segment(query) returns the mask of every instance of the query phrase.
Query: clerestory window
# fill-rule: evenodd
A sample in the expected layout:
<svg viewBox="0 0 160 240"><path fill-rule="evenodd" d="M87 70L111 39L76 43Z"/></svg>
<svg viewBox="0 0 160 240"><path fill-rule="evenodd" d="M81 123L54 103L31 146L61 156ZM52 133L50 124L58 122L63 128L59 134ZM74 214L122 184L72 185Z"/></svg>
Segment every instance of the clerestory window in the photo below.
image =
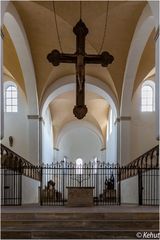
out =
<svg viewBox="0 0 160 240"><path fill-rule="evenodd" d="M154 82L152 81L147 81L142 85L141 94L141 111L144 112L150 112L154 111L155 101L155 89Z"/></svg>
<svg viewBox="0 0 160 240"><path fill-rule="evenodd" d="M6 112L18 112L18 95L17 86L13 83L14 84L10 84L5 87L4 97L5 111Z"/></svg>
<svg viewBox="0 0 160 240"><path fill-rule="evenodd" d="M82 174L83 168L82 170L83 166L83 160L81 158L77 158L79 159L76 159L76 174Z"/></svg>

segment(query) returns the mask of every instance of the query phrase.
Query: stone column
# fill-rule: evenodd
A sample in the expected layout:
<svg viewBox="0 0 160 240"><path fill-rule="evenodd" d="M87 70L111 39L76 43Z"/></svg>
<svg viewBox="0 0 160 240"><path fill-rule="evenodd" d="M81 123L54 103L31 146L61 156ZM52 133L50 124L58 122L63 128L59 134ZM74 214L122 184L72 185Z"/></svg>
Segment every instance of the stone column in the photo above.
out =
<svg viewBox="0 0 160 240"><path fill-rule="evenodd" d="M121 116L119 120L120 122L120 139L119 137L120 145L120 166L125 165L132 160L131 157L131 117L129 116Z"/></svg>
<svg viewBox="0 0 160 240"><path fill-rule="evenodd" d="M118 117L115 122L114 125L115 123L116 128L117 142L117 163L120 164L120 118Z"/></svg>
<svg viewBox="0 0 160 240"><path fill-rule="evenodd" d="M1 94L0 101L0 108L1 112L0 117L0 124L1 122L0 129L0 139L3 139L4 135L4 98L3 83L3 42L4 36L2 28L1 27L1 31L0 44L1 52L0 65L1 63L0 74L1 78L0 85L0 90Z"/></svg>
<svg viewBox="0 0 160 240"><path fill-rule="evenodd" d="M54 148L54 162L57 163L55 162L59 161L59 149L55 147Z"/></svg>
<svg viewBox="0 0 160 240"><path fill-rule="evenodd" d="M40 118L39 115L28 115L28 142L29 140L28 147L28 155L29 159L28 160L33 164L38 165L39 163L39 122Z"/></svg>
<svg viewBox="0 0 160 240"><path fill-rule="evenodd" d="M39 164L42 164L42 151L43 145L42 141L43 135L43 124L45 124L45 122L43 118L44 117L39 117Z"/></svg>
<svg viewBox="0 0 160 240"><path fill-rule="evenodd" d="M159 87L160 81L159 64L160 64L159 61L159 52L160 48L159 50L160 44L159 45L160 41L159 32L159 27L158 27L156 32L155 39L155 66L156 70L155 79L155 105L156 121L156 139L159 140L160 140L160 135L159 122L160 118L159 120L160 106L159 104L160 100L160 96L159 91L160 91Z"/></svg>
<svg viewBox="0 0 160 240"><path fill-rule="evenodd" d="M107 158L106 155L106 147L104 147L100 150L101 152L101 159L99 159L103 162L107 162L106 161L108 162L106 158Z"/></svg>

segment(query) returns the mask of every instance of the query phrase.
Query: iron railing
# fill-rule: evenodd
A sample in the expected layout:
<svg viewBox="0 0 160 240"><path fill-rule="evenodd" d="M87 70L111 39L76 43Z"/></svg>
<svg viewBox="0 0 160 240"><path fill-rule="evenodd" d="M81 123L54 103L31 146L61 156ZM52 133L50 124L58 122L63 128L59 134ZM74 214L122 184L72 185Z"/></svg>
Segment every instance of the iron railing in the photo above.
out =
<svg viewBox="0 0 160 240"><path fill-rule="evenodd" d="M14 171L15 170L25 176L31 178L35 180L41 181L41 173L40 169L36 167L36 166L32 164L28 161L19 155L17 154L13 151L2 144L1 145L1 169L9 169Z"/></svg>
<svg viewBox="0 0 160 240"><path fill-rule="evenodd" d="M4 206L9 206L14 205L12 206L21 205L22 203L22 176L19 170L18 171L14 169L15 170L5 168L1 168L1 172L0 170L1 176L1 205Z"/></svg>
<svg viewBox="0 0 160 240"><path fill-rule="evenodd" d="M131 162L130 163L126 165L121 167L121 180L123 180L127 178L132 177L136 175L138 175L139 169L141 169L141 171L146 171L148 169L157 168L155 169L159 168L159 146L155 146L155 147L151 149Z"/></svg>
<svg viewBox="0 0 160 240"><path fill-rule="evenodd" d="M75 188L86 188L90 187L93 188L93 203L96 205L103 205L120 204L120 175L119 177L120 172L120 168L118 164L111 164L103 162L98 162L96 165L92 162L86 163L81 166L76 167L76 163L67 162L61 161L63 162L59 162L49 165L43 165L41 169L42 169L42 180L40 188L40 201L41 205L63 205L67 202L68 196L68 188L74 187Z"/></svg>
<svg viewBox="0 0 160 240"><path fill-rule="evenodd" d="M20 205L22 198L21 194L22 192L22 175L40 181L40 186L39 190L40 202L41 205L65 205L68 198L68 187L84 187L82 188L93 187L93 201L95 205L102 205L121 204L121 181L127 180L129 178L134 177L138 177L138 186L137 186L140 205L159 205L159 150L158 146L155 147L141 156L125 166L120 167L118 164L111 164L98 161L95 166L95 162L90 162L81 166L76 166L76 163L66 162L62 161L48 165L43 164L40 166L35 166L8 148L1 144L1 166L2 196L2 205Z"/></svg>
<svg viewBox="0 0 160 240"><path fill-rule="evenodd" d="M148 151L125 166L121 167L121 172L120 177L121 175L121 181L125 180L129 178L137 176L138 180L138 191L139 205L159 205L159 146L155 146L155 147Z"/></svg>

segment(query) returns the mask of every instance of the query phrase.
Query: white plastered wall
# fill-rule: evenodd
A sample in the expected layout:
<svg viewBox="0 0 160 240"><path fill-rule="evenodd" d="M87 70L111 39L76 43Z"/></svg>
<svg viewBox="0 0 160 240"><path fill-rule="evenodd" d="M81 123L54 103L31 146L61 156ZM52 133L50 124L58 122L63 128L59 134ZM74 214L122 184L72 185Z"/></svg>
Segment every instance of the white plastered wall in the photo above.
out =
<svg viewBox="0 0 160 240"><path fill-rule="evenodd" d="M115 123L115 116L113 112L113 109L112 112L112 117L109 116L109 119L107 126L107 132L106 136L107 134L106 145L106 162L113 163L117 163L117 125ZM111 111L110 111L109 115L110 115ZM111 126L111 130L110 128Z"/></svg>
<svg viewBox="0 0 160 240"><path fill-rule="evenodd" d="M59 152L58 161L63 160L64 156L66 156L68 161L70 161L74 162L78 158L82 158L84 162L85 163L89 162L89 161L94 159L94 157L98 157L99 161L100 160L101 152L100 152L102 145L98 137L94 132L89 129L82 127L79 126L78 128L74 128L67 132L62 138L59 144Z"/></svg>
<svg viewBox="0 0 160 240"><path fill-rule="evenodd" d="M16 113L9 113L5 112L4 115L4 137L2 140L2 144L10 148L18 154L26 159L28 159L28 128L27 109L27 102L24 93L18 85L17 84L18 96L18 112ZM12 149L9 145L9 136L12 136L13 138L13 146ZM5 79L5 85L12 81L12 79L11 79L5 75L4 77Z"/></svg>
<svg viewBox="0 0 160 240"><path fill-rule="evenodd" d="M156 135L156 116L155 111L153 112L141 112L141 90L142 84L140 84L133 97L131 109L131 156L131 160L133 160L141 155L150 149L158 144L158 143L155 137Z"/></svg>
<svg viewBox="0 0 160 240"><path fill-rule="evenodd" d="M22 176L22 204L37 203L39 202L39 188L40 182L24 176Z"/></svg>
<svg viewBox="0 0 160 240"><path fill-rule="evenodd" d="M121 182L121 203L124 204L138 204L138 175L137 175L133 177L131 177L122 181Z"/></svg>

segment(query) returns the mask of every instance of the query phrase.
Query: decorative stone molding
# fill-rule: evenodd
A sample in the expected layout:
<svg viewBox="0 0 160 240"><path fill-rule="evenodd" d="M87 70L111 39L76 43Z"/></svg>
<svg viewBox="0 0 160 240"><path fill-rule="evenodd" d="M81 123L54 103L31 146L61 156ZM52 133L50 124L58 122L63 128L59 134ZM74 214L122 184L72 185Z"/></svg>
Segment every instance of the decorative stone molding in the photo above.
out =
<svg viewBox="0 0 160 240"><path fill-rule="evenodd" d="M39 115L28 115L28 117L27 115L28 119L39 119Z"/></svg>
<svg viewBox="0 0 160 240"><path fill-rule="evenodd" d="M105 151L106 149L106 147L104 147L99 151Z"/></svg>
<svg viewBox="0 0 160 240"><path fill-rule="evenodd" d="M55 151L59 151L59 149L55 147L54 148Z"/></svg>
<svg viewBox="0 0 160 240"><path fill-rule="evenodd" d="M43 118L41 116L37 115L29 115L27 116L29 120L37 120L37 119L41 121L43 121Z"/></svg>
<svg viewBox="0 0 160 240"><path fill-rule="evenodd" d="M131 117L129 116L122 116L118 118L117 118L114 124L118 123L116 122L125 121L130 121L131 119Z"/></svg>
<svg viewBox="0 0 160 240"><path fill-rule="evenodd" d="M158 39L160 34L159 27L158 25L158 27L155 34L154 39L156 42L157 40Z"/></svg>
<svg viewBox="0 0 160 240"><path fill-rule="evenodd" d="M131 117L129 116L121 116L120 119L120 121L130 121L131 119Z"/></svg>

